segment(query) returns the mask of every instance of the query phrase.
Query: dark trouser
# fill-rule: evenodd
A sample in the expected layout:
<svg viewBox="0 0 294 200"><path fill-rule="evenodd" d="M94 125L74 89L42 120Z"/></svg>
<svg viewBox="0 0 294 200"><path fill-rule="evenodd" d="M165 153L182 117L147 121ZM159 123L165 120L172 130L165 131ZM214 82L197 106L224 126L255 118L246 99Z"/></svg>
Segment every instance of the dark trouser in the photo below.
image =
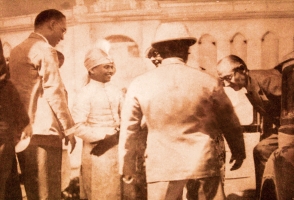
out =
<svg viewBox="0 0 294 200"><path fill-rule="evenodd" d="M265 167L265 165L268 159L272 153L273 152L278 148L278 136L277 134L273 134L267 138L264 139L258 143L255 147L253 151L253 155L255 167L256 190L256 197L259 198L261 186L262 179Z"/></svg>
<svg viewBox="0 0 294 200"><path fill-rule="evenodd" d="M148 186L148 199L155 200L182 200L184 187L187 186L187 199L190 200L225 200L224 190L222 184L221 177L209 177L207 178L198 179L192 180L186 180L172 181L162 182L148 183L147 188Z"/></svg>
<svg viewBox="0 0 294 200"><path fill-rule="evenodd" d="M23 176L25 189L28 200L57 200L61 199L61 172L62 150L62 144L60 139L56 136L39 136L37 137L33 136L30 144L24 152L19 153L19 161L21 169ZM44 139L48 141L48 145L37 145L38 141ZM53 142L56 145L52 145Z"/></svg>
<svg viewBox="0 0 294 200"><path fill-rule="evenodd" d="M6 181L7 181L12 169L12 166L13 160L15 157L15 155L14 146L12 142L4 142L0 141L0 200L3 200L5 195L6 185Z"/></svg>
<svg viewBox="0 0 294 200"><path fill-rule="evenodd" d="M22 200L22 194L20 184L19 176L17 168L17 161L15 155L13 160L11 172L6 182L5 199L6 200Z"/></svg>
<svg viewBox="0 0 294 200"><path fill-rule="evenodd" d="M187 188L187 200L214 200L212 199L219 200L224 200L225 198L224 190L223 186L222 177L209 177L207 178L197 179L193 180L189 180L186 186Z"/></svg>

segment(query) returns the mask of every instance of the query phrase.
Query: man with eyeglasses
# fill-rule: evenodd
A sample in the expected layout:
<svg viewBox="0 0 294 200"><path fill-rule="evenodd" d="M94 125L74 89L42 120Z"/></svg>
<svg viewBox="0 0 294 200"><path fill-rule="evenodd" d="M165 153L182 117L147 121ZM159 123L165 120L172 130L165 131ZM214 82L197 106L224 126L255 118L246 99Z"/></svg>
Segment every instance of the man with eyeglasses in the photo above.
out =
<svg viewBox="0 0 294 200"><path fill-rule="evenodd" d="M237 91L246 88L246 94L254 109L262 116L261 133L261 141L256 146L253 151L255 168L256 188L256 198L259 198L261 183L265 165L272 152L278 148L278 138L277 134L280 123L281 95L282 76L281 71L276 67L272 69L264 70L248 70L248 69L244 61L236 55L229 55L220 60L217 65L217 70L220 80L223 81L225 87L230 87Z"/></svg>
<svg viewBox="0 0 294 200"><path fill-rule="evenodd" d="M71 153L75 147L76 141L73 135L65 135L66 130L75 125L68 108L66 91L59 72L59 64L57 51L54 48L64 37L66 30L66 16L58 10L52 9L41 11L37 16L34 23L34 32L24 41L13 49L10 56L10 65L11 79L20 94L21 100L30 118L30 123L24 130L22 137L31 137L30 145L24 151L19 154L20 165L23 176L26 193L28 200L35 199L61 199L61 172L62 150L62 139L65 138L65 144L71 143Z"/></svg>

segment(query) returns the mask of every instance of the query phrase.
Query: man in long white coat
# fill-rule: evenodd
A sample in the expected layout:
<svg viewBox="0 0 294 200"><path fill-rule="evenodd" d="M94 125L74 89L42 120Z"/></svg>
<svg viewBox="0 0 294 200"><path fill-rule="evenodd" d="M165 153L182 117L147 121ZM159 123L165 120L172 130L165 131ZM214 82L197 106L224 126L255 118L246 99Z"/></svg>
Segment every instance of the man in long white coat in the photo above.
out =
<svg viewBox="0 0 294 200"><path fill-rule="evenodd" d="M80 90L76 97L72 111L72 114L76 124L70 131L83 140L82 160L81 171L81 182L80 186L81 194L81 199L98 200L116 200L120 199L120 176L118 172L117 146L118 142L118 134L120 123L120 109L123 99L123 95L122 91L111 84L110 80L115 71L115 67L113 61L108 55L108 51L103 49L102 41L100 47L94 48L88 51L85 57L85 66L88 71L89 82Z"/></svg>

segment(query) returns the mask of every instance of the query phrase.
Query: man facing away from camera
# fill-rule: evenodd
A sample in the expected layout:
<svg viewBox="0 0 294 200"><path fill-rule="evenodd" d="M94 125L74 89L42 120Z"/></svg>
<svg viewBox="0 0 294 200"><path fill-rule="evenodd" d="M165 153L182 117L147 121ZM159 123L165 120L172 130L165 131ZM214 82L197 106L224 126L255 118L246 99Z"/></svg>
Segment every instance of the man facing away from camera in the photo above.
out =
<svg viewBox="0 0 294 200"><path fill-rule="evenodd" d="M187 199L226 199L220 174L220 162L218 144L220 138L224 135L232 152L231 160L234 164L231 170L238 169L242 164L245 157L244 141L240 124L233 110L232 104L215 78L197 69L190 67L185 64L188 58L189 47L195 43L196 39L190 36L186 27L182 23L175 22L173 23L162 23L156 31L155 38L152 45L159 53L163 59L159 67L136 78L129 86L123 108L119 146L120 172L123 176L123 181L130 184L136 180L135 173L136 168L135 164L136 142L139 136L142 117L145 116L148 129L146 153L145 157L148 199L157 200L175 200L182 199L183 189L189 181L200 187L187 188Z"/></svg>
<svg viewBox="0 0 294 200"><path fill-rule="evenodd" d="M25 40L11 51L10 60L10 65L11 79L19 92L21 100L25 107L30 118L30 123L24 130L25 136L32 136L29 146L24 150L20 156L24 158L24 162L20 162L20 166L24 177L24 183L27 196L29 200L34 199L61 199L61 171L62 149L62 139L65 138L66 143L71 142L71 151L74 149L76 142L73 135L66 136L63 132L73 126L74 122L71 116L68 108L66 91L59 72L59 64L57 52L54 48L64 37L66 30L66 18L60 11L53 9L41 11L37 16L34 23L34 32Z"/></svg>

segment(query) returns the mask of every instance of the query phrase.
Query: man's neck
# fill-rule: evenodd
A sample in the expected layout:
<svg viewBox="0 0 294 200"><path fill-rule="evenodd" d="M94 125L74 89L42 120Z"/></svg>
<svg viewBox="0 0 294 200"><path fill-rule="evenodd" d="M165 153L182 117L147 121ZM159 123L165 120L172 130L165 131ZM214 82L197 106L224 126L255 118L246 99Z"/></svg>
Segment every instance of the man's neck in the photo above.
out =
<svg viewBox="0 0 294 200"><path fill-rule="evenodd" d="M48 43L49 43L47 39L42 33L38 31L34 31L34 33L40 36Z"/></svg>

